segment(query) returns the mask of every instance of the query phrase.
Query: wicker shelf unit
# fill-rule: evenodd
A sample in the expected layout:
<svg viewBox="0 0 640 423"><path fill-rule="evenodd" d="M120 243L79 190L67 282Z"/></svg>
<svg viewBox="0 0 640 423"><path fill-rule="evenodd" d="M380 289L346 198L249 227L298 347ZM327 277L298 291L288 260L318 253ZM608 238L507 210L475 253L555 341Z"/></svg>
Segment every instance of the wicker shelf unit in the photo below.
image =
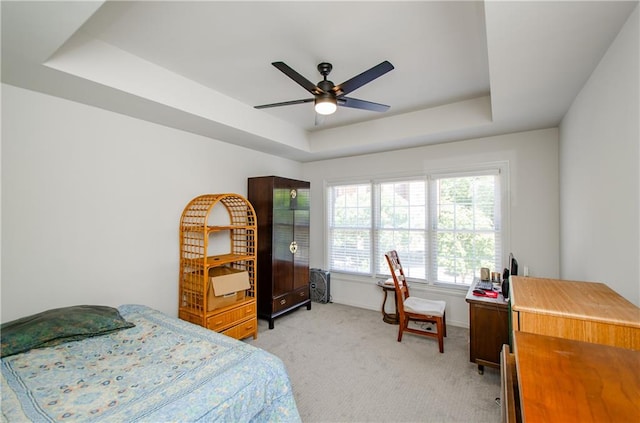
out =
<svg viewBox="0 0 640 423"><path fill-rule="evenodd" d="M250 336L257 339L256 282L256 257L257 225L255 212L251 204L243 197L237 194L205 194L195 198L188 203L181 216L180 230L179 318L238 339L243 339ZM232 303L216 308L210 303L211 289L210 275L221 270L232 272L247 271L250 287ZM226 245L225 237L229 238L229 247L227 252L217 253L221 245ZM229 220L223 222L225 214L225 209Z"/></svg>

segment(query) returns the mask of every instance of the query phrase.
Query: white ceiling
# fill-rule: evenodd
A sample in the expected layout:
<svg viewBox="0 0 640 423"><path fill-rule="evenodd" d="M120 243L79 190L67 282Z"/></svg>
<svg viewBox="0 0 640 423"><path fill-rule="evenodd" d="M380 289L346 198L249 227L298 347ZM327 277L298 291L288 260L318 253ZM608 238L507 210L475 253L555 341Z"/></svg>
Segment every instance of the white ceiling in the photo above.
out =
<svg viewBox="0 0 640 423"><path fill-rule="evenodd" d="M2 2L2 81L228 142L301 161L318 160L556 126L638 2L600 1L517 2L353 1L221 2L217 1L103 2ZM338 84L385 60L389 60L396 68L348 96L390 105L390 111L381 113L342 108L316 125L312 103L257 110L252 106L311 97L309 93L270 64L282 60L313 83L323 79L315 67L324 61L334 64L329 79Z"/></svg>

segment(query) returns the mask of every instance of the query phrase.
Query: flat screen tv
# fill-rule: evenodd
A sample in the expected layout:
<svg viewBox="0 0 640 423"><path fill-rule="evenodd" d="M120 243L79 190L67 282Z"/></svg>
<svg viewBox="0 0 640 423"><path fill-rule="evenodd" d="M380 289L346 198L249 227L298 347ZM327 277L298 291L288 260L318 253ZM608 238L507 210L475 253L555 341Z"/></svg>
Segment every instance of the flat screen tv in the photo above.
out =
<svg viewBox="0 0 640 423"><path fill-rule="evenodd" d="M518 273L518 263L512 253L510 253L509 258L509 263L510 275L517 275Z"/></svg>
<svg viewBox="0 0 640 423"><path fill-rule="evenodd" d="M506 301L509 297L510 288L509 283L509 275L517 275L518 269L518 264L512 253L510 253L509 258L509 267L504 269L502 287L501 291Z"/></svg>

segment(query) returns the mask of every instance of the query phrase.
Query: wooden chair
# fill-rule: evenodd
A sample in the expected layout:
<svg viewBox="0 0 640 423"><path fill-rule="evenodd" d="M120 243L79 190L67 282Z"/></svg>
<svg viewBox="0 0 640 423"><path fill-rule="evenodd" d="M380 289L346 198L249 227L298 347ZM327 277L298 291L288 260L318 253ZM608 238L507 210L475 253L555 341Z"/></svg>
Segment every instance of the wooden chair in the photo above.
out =
<svg viewBox="0 0 640 423"><path fill-rule="evenodd" d="M396 293L399 324L398 343L402 340L403 332L408 332L438 339L439 349L441 354L444 350L444 338L446 335L446 321L445 312L446 302L438 300L431 300L410 296L408 284L406 282L402 266L396 250L385 253L394 283ZM422 323L426 322L435 324L437 333L419 329L408 326L410 321Z"/></svg>

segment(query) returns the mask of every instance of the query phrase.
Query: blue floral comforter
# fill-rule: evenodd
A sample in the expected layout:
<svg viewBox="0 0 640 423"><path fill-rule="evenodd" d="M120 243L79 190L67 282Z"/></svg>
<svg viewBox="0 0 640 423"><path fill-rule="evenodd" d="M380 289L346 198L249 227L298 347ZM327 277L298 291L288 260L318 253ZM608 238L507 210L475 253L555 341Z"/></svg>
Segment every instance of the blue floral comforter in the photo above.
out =
<svg viewBox="0 0 640 423"><path fill-rule="evenodd" d="M280 359L255 347L140 305L125 305L118 308L123 317L137 326L105 335L42 349L36 349L2 359L2 420L10 422L39 421L97 422L187 422L210 421L235 422L264 421L299 422L300 419L286 371Z"/></svg>

